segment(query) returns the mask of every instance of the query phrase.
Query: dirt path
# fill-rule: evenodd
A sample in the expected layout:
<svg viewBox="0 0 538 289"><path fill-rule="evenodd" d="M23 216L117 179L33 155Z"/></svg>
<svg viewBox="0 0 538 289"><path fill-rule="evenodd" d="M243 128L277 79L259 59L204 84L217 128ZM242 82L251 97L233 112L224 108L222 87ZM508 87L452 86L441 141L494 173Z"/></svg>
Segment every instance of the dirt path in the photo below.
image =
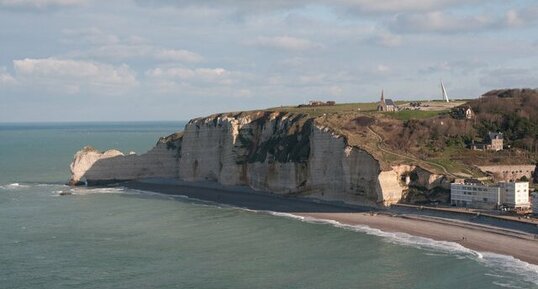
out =
<svg viewBox="0 0 538 289"><path fill-rule="evenodd" d="M407 155L400 154L386 149L381 146L384 142L384 141L383 137L376 132L370 127L372 126L368 126L369 131L371 132L377 137L379 141L376 146L380 150L386 153L398 156L407 159L420 163L425 163L439 168L447 175L452 177L456 177L455 175L451 173L443 166L439 164L422 160L415 157L411 157Z"/></svg>

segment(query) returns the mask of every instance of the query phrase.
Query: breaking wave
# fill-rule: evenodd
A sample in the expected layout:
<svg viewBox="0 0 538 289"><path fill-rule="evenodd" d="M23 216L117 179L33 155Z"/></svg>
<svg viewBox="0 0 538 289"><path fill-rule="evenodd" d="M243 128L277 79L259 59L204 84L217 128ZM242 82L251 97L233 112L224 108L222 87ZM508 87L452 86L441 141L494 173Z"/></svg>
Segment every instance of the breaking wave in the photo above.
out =
<svg viewBox="0 0 538 289"><path fill-rule="evenodd" d="M309 223L320 224L329 224L336 227L352 231L359 232L380 237L384 240L394 244L402 245L422 249L454 255L458 258L470 258L497 272L505 273L505 272L520 276L525 281L538 285L538 266L522 261L511 256L504 255L488 252L480 252L465 247L455 242L443 241L439 241L424 237L421 237L399 232L387 232L364 225L347 225L333 220L319 219L308 217L299 216L292 214L268 211L264 212L271 215L290 218ZM504 282L495 282L495 285L512 288L521 288L516 285ZM500 279L503 275L498 275Z"/></svg>
<svg viewBox="0 0 538 289"><path fill-rule="evenodd" d="M17 183L13 183L9 184L0 186L0 189L11 190L24 188L28 188L29 186L29 185Z"/></svg>

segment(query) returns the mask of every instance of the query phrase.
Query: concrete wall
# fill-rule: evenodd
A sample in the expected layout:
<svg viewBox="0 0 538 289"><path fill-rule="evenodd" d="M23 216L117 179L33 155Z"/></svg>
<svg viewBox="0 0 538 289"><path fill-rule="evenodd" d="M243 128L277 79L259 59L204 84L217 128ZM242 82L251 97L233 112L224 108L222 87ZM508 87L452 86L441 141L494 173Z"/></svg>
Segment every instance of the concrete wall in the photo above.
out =
<svg viewBox="0 0 538 289"><path fill-rule="evenodd" d="M493 166L478 166L479 169L493 176L496 181L515 181L519 179L524 176L531 180L532 180L533 175L537 168L537 165L495 165Z"/></svg>

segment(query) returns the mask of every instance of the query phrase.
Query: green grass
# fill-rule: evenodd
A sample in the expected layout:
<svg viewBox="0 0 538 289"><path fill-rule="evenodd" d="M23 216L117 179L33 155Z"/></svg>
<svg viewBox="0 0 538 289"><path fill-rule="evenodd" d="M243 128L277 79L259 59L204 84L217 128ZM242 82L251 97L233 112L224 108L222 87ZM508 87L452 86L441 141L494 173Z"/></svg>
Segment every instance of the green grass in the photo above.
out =
<svg viewBox="0 0 538 289"><path fill-rule="evenodd" d="M425 119L433 117L448 112L447 110L435 111L413 110L401 110L403 111L393 112L387 112L386 114L394 118L404 121L412 119Z"/></svg>
<svg viewBox="0 0 538 289"><path fill-rule="evenodd" d="M277 107L266 109L269 111L290 112L293 113L303 113L308 114L314 116L319 116L325 114L339 113L362 112L375 111L377 108L378 102L374 102L370 103L350 103L338 104L331 106L321 106L305 107L289 106Z"/></svg>

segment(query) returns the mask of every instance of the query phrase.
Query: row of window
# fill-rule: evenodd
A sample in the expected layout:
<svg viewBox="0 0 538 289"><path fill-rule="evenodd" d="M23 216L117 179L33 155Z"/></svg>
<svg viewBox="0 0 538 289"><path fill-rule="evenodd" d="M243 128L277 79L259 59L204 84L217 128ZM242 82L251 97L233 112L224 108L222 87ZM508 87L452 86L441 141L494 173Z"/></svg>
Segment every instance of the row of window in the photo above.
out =
<svg viewBox="0 0 538 289"><path fill-rule="evenodd" d="M485 191L489 190L487 188L477 187L461 187L463 188L459 188L457 189L464 190L480 191Z"/></svg>

